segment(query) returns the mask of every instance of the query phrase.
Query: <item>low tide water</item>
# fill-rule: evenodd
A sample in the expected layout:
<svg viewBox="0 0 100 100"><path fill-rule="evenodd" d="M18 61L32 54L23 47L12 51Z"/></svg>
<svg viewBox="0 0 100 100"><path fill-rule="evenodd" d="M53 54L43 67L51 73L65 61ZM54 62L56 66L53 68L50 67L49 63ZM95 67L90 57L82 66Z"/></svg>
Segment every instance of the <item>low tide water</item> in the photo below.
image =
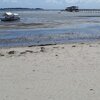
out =
<svg viewBox="0 0 100 100"><path fill-rule="evenodd" d="M49 44L70 43L75 42L96 41L100 39L100 12L76 12L70 13L70 12L52 11L13 11L20 14L21 20L17 22L0 22L0 47L4 47L21 46L40 45ZM1 16L4 11L2 11L1 13L0 11L0 16Z"/></svg>

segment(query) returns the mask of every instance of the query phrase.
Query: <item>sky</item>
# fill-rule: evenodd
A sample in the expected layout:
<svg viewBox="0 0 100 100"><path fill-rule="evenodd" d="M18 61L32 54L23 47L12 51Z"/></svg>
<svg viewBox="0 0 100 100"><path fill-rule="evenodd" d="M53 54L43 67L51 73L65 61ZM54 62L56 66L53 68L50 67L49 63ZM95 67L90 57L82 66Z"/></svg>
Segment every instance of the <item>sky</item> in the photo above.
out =
<svg viewBox="0 0 100 100"><path fill-rule="evenodd" d="M100 0L0 0L0 8L4 8L19 7L33 8L37 8L52 9L63 9L69 6L76 5L74 6L79 6L79 8L100 8Z"/></svg>

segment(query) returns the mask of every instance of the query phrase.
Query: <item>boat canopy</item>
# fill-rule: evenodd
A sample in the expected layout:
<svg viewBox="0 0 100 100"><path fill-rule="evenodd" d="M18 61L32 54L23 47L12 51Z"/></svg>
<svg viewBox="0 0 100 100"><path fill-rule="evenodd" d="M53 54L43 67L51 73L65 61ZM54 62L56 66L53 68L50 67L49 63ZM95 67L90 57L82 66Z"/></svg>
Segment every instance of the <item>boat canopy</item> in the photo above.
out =
<svg viewBox="0 0 100 100"><path fill-rule="evenodd" d="M12 16L14 14L10 12L6 12L5 11L4 16Z"/></svg>
<svg viewBox="0 0 100 100"><path fill-rule="evenodd" d="M3 18L2 16L1 21L11 21L20 20L20 18L19 14L16 13L6 12L3 14Z"/></svg>
<svg viewBox="0 0 100 100"><path fill-rule="evenodd" d="M20 15L16 13L6 12L2 15L5 16L18 16Z"/></svg>

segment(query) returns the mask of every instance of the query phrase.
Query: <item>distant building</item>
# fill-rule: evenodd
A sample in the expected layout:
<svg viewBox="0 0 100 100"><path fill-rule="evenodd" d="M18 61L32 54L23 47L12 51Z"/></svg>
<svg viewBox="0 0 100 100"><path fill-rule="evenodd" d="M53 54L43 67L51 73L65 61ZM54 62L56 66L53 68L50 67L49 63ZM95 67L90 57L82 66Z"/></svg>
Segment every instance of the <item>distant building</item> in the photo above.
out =
<svg viewBox="0 0 100 100"><path fill-rule="evenodd" d="M67 7L65 10L65 11L74 12L78 12L79 10L78 6L69 6L71 7Z"/></svg>

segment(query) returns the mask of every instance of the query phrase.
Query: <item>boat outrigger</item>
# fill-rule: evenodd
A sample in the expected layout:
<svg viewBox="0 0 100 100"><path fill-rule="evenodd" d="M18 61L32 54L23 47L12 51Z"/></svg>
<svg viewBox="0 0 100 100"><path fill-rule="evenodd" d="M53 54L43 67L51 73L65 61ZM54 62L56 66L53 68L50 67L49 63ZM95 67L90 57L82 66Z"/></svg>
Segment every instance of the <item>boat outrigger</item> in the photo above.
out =
<svg viewBox="0 0 100 100"><path fill-rule="evenodd" d="M8 12L4 13L2 19L1 17L1 21L13 21L20 20L20 18L19 14L15 13Z"/></svg>

